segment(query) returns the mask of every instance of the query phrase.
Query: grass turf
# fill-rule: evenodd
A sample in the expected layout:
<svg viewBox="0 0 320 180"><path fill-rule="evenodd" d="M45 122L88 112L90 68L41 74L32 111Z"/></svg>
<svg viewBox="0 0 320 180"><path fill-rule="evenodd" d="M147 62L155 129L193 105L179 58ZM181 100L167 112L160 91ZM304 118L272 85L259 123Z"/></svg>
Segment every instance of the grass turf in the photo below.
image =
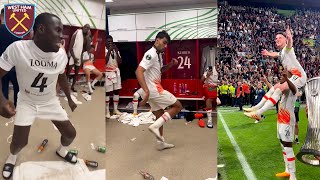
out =
<svg viewBox="0 0 320 180"><path fill-rule="evenodd" d="M243 112L239 112L237 108L219 108L218 110L223 117L231 132L252 170L258 180L262 180L279 179L275 177L276 173L284 171L284 165L281 147L276 134L276 123L277 115L275 110L270 110L265 113L266 119L260 123L256 124L255 125L254 120L248 118L243 115ZM221 175L221 179L232 180L243 180L247 179L228 136L220 120L218 122L218 145L219 143L218 152L218 164L225 164L225 166L217 170ZM302 163L296 159L296 169L297 179L319 179L320 175L320 172L318 167L309 166ZM299 126L299 138L300 144L294 144L294 153L297 154L304 142L308 124L304 108L301 108L299 114L300 119Z"/></svg>

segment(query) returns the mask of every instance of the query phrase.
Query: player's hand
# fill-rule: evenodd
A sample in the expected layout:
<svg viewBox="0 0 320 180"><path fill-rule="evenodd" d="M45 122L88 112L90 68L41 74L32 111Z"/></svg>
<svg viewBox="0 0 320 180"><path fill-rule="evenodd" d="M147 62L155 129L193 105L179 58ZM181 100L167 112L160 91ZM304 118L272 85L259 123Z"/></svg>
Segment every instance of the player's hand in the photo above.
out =
<svg viewBox="0 0 320 180"><path fill-rule="evenodd" d="M72 111L73 112L77 107L76 103L72 100L69 100L68 102L69 106Z"/></svg>
<svg viewBox="0 0 320 180"><path fill-rule="evenodd" d="M289 26L287 26L286 33L286 35L288 39L292 39L292 34Z"/></svg>
<svg viewBox="0 0 320 180"><path fill-rule="evenodd" d="M208 71L207 73L207 77L211 76L213 73L212 71Z"/></svg>
<svg viewBox="0 0 320 180"><path fill-rule="evenodd" d="M10 118L16 114L15 107L13 103L12 102L5 99L6 100L3 100L1 104L0 115L6 118Z"/></svg>
<svg viewBox="0 0 320 180"><path fill-rule="evenodd" d="M149 92L145 92L144 95L145 96L141 99L143 99L139 104L139 106L141 106L145 105L149 98Z"/></svg>
<svg viewBox="0 0 320 180"><path fill-rule="evenodd" d="M173 58L171 62L173 65L177 65L178 64L178 60L175 58Z"/></svg>
<svg viewBox="0 0 320 180"><path fill-rule="evenodd" d="M269 56L270 53L268 51L264 49L261 53L261 54L265 56Z"/></svg>

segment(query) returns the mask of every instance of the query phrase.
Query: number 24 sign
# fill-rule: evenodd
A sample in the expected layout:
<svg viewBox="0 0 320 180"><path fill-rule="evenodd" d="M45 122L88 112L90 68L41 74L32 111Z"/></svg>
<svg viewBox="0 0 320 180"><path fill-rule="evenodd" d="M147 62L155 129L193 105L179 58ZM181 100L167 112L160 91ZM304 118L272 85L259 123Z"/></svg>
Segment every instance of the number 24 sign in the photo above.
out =
<svg viewBox="0 0 320 180"><path fill-rule="evenodd" d="M180 62L178 68L176 69L184 69L185 67L186 65L188 70L189 69L190 69L191 66L190 59L188 56L182 57L184 56L180 56L176 59L178 59L178 62Z"/></svg>

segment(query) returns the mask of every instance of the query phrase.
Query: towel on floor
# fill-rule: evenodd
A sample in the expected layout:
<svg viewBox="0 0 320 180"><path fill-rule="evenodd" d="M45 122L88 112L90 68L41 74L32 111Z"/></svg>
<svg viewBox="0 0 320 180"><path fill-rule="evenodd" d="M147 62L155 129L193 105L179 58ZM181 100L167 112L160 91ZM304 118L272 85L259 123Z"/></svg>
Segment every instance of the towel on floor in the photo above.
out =
<svg viewBox="0 0 320 180"><path fill-rule="evenodd" d="M74 165L66 162L60 161L34 161L26 162L22 163L14 169L13 180L58 180L56 179L63 180L85 180L89 179L100 180L105 180L105 170L102 171L100 170L90 172L82 159L78 159L78 163Z"/></svg>

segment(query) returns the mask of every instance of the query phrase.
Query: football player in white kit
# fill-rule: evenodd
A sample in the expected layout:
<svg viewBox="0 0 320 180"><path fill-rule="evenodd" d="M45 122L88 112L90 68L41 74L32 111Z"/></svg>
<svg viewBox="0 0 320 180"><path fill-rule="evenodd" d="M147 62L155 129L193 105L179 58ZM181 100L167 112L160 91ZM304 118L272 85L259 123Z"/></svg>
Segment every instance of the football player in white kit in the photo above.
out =
<svg viewBox="0 0 320 180"><path fill-rule="evenodd" d="M67 67L67 75L69 76L72 68L74 65L75 70L75 74L74 74L72 83L71 88L72 91L75 92L77 91L74 88L76 82L78 78L78 74L80 70L81 66L81 60L82 53L86 51L86 46L88 43L87 41L91 35L90 26L89 24L85 24L82 29L77 29L79 30L75 31L71 38L70 44L69 47L69 52L70 56L69 63Z"/></svg>
<svg viewBox="0 0 320 180"><path fill-rule="evenodd" d="M9 46L0 58L0 77L3 77L11 68L16 67L17 79L20 87L20 91L18 95L18 100L16 109L11 102L3 97L2 91L0 91L0 100L1 105L0 112L3 117L9 118L15 115L14 127L12 141L10 145L10 153L4 165L2 174L5 179L9 179L12 175L18 153L27 145L31 126L36 118L47 120L51 120L53 124L57 127L61 134L61 144L55 152L60 157L71 163L77 163L77 157L68 151L68 147L73 141L76 136L76 131L70 121L66 112L60 104L58 97L56 97L56 87L57 81L68 98L69 106L73 112L77 106L70 97L70 90L66 76L64 73L68 60L65 50L60 47L61 40L63 36L63 26L59 17L49 13L42 13L37 16L33 28L34 32L34 36L33 40L23 40L15 42Z"/></svg>
<svg viewBox="0 0 320 180"><path fill-rule="evenodd" d="M118 67L122 62L122 60L119 51L117 47L113 42L113 37L109 35L107 35L106 58L106 67L105 78L106 98L106 118L110 118L109 104L110 98L110 93L113 92L113 98L114 108L113 113L117 115L121 115L122 113L118 110L119 96L119 91L122 87L121 86L121 80L120 71Z"/></svg>
<svg viewBox="0 0 320 180"><path fill-rule="evenodd" d="M217 105L219 105L220 100L219 99L217 96L217 83L219 82L218 79L218 74L216 70L215 66L209 66L207 70L204 73L201 79L202 82L204 82L203 88L205 97L206 104L206 108L205 109L207 113L208 120L207 125L208 128L213 128L212 117L212 110L214 110ZM214 103L214 107L212 107L212 103Z"/></svg>
<svg viewBox="0 0 320 180"><path fill-rule="evenodd" d="M292 146L294 139L295 131L294 133L295 127L295 123L296 123L294 111L294 104L297 98L296 94L297 92L297 88L293 83L299 76L294 75L290 72L284 70L282 80L281 78L280 83L288 82L289 89L283 91L279 105L279 110L277 122L277 136L280 141L283 153L283 157L285 164L285 171L280 173L276 173L276 177L290 177L290 180L296 180L295 156Z"/></svg>
<svg viewBox="0 0 320 180"><path fill-rule="evenodd" d="M161 82L161 73L166 70L170 68L179 62L174 58L170 64L163 66L163 60L161 54L166 49L167 45L170 41L170 37L166 31L162 31L157 34L153 47L148 50L144 55L142 60L136 70L136 75L139 83L144 92L144 97L142 98L141 105L143 105L148 102L154 115L155 115L157 119L150 127L149 125L149 130L155 135L159 142L159 150L175 147L173 144L168 144L164 142L163 131L163 127L164 123L170 120L181 111L182 107L181 103L176 99L176 97L169 92L163 89ZM168 107L171 106L165 113L164 109Z"/></svg>
<svg viewBox="0 0 320 180"><path fill-rule="evenodd" d="M82 59L83 65L83 69L85 73L86 77L86 80L89 90L90 95L95 89L94 87L97 82L101 79L103 75L102 74L94 65L93 63L94 61L94 46L89 43L88 44L89 47L87 47L88 50L83 53ZM91 82L90 76L91 72L96 76L92 83Z"/></svg>
<svg viewBox="0 0 320 180"><path fill-rule="evenodd" d="M265 50L261 53L264 55L274 57L279 57L282 65L286 69L290 72L297 77L292 82L295 86L298 89L304 86L307 80L307 76L304 70L298 61L295 54L293 46L293 38L289 26L287 26L286 33L278 32L276 36L276 43L277 47L281 50L280 53L276 52L269 52ZM258 121L262 119L261 115L267 110L276 104L280 98L284 90L288 89L288 86L285 82L281 87L279 84L273 87L268 91L264 97L257 105L250 108L245 108L243 109L248 112L243 114L249 117L258 120Z"/></svg>

